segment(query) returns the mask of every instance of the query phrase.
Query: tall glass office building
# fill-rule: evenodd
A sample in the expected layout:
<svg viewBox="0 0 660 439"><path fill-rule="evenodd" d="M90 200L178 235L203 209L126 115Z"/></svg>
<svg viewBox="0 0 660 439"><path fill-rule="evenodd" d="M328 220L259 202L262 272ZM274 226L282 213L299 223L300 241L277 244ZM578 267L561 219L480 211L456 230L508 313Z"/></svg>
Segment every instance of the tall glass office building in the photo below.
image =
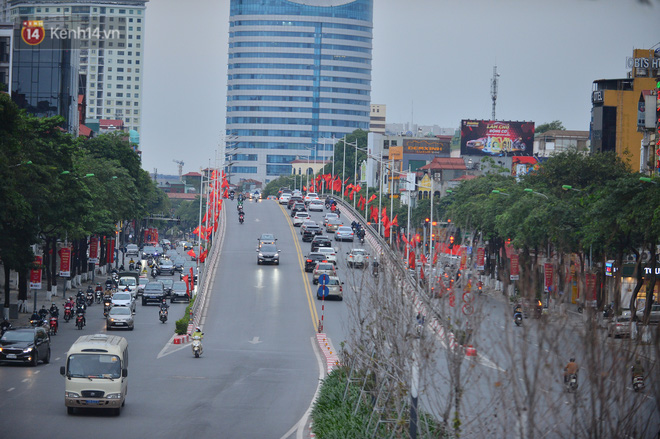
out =
<svg viewBox="0 0 660 439"><path fill-rule="evenodd" d="M230 20L226 127L228 160L232 184L242 179L253 179L266 183L282 175L291 174L291 161L298 159L322 159L331 157L333 144L345 135L357 129L369 130L370 109L373 9L373 0L231 0Z"/></svg>

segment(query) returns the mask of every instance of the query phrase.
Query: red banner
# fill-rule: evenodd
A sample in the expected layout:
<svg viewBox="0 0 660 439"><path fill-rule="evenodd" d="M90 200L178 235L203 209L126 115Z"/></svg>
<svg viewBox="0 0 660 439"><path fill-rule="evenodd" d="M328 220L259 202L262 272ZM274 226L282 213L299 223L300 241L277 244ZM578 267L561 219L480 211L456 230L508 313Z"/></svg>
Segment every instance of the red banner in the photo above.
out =
<svg viewBox="0 0 660 439"><path fill-rule="evenodd" d="M461 245L460 250L460 270L464 270L466 268L467 264L467 247Z"/></svg>
<svg viewBox="0 0 660 439"><path fill-rule="evenodd" d="M69 247L60 249L59 253L60 257L60 277L71 277L71 270L70 266L71 260L71 250Z"/></svg>
<svg viewBox="0 0 660 439"><path fill-rule="evenodd" d="M545 281L544 284L544 288L545 292L546 292L550 291L553 284L553 275L554 269L552 263L545 263L544 266L544 277Z"/></svg>
<svg viewBox="0 0 660 439"><path fill-rule="evenodd" d="M511 268L510 273L510 280L518 280L519 278L519 256L516 254L511 254L510 259Z"/></svg>
<svg viewBox="0 0 660 439"><path fill-rule="evenodd" d="M585 297L586 303L592 306L596 306L596 298L597 294L596 283L596 275L593 273L586 273L586 292ZM591 302L591 304L588 303Z"/></svg>
<svg viewBox="0 0 660 439"><path fill-rule="evenodd" d="M88 262L91 263L98 263L99 238L97 236L93 236L90 238L89 255Z"/></svg>
<svg viewBox="0 0 660 439"><path fill-rule="evenodd" d="M485 249L481 247L477 249L477 253L476 268L478 270L484 270L485 268Z"/></svg>
<svg viewBox="0 0 660 439"><path fill-rule="evenodd" d="M113 238L108 238L107 243L107 250L106 248L107 256L107 262L111 264L112 263L114 263L115 259L115 239Z"/></svg>
<svg viewBox="0 0 660 439"><path fill-rule="evenodd" d="M38 268L30 269L30 289L41 289L42 285L41 286L42 280L42 256L35 256L35 259L33 263Z"/></svg>

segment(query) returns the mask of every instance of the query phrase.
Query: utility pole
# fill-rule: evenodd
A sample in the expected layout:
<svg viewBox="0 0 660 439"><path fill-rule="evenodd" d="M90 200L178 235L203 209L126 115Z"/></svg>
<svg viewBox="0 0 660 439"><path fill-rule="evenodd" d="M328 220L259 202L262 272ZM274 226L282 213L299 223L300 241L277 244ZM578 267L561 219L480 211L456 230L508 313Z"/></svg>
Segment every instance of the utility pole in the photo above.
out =
<svg viewBox="0 0 660 439"><path fill-rule="evenodd" d="M498 77L500 76L497 72L497 66L493 66L493 76L491 80L491 87L492 109L492 120L495 121L496 119L496 103L498 91Z"/></svg>

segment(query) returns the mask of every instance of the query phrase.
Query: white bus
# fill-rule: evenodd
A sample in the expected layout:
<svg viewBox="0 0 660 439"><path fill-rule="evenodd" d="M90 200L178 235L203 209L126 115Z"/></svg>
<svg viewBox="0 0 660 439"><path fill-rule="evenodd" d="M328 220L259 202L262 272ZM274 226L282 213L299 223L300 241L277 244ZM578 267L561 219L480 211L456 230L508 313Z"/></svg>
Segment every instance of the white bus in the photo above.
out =
<svg viewBox="0 0 660 439"><path fill-rule="evenodd" d="M60 374L65 377L65 403L68 414L73 414L76 408L101 408L113 410L114 414L119 415L121 409L124 405L127 392L128 358L128 343L125 338L118 336L111 336L104 334L80 336L67 353L66 366L60 367Z"/></svg>

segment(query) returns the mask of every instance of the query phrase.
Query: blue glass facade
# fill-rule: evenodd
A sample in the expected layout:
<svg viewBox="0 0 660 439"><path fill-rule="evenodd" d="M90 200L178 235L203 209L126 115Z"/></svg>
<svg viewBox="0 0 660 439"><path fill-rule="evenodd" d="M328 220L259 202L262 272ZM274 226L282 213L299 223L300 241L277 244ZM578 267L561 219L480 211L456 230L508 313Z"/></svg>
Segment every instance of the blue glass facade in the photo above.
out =
<svg viewBox="0 0 660 439"><path fill-rule="evenodd" d="M318 159L329 158L336 140L357 129L368 130L370 110L373 0L334 1L320 0L231 0L230 18L226 133L238 137L232 145L238 148L232 169L234 184L240 178L253 178L266 183L275 177L292 172L290 162L297 156L311 156ZM255 172L255 161L240 163L249 154L250 159L257 156Z"/></svg>

